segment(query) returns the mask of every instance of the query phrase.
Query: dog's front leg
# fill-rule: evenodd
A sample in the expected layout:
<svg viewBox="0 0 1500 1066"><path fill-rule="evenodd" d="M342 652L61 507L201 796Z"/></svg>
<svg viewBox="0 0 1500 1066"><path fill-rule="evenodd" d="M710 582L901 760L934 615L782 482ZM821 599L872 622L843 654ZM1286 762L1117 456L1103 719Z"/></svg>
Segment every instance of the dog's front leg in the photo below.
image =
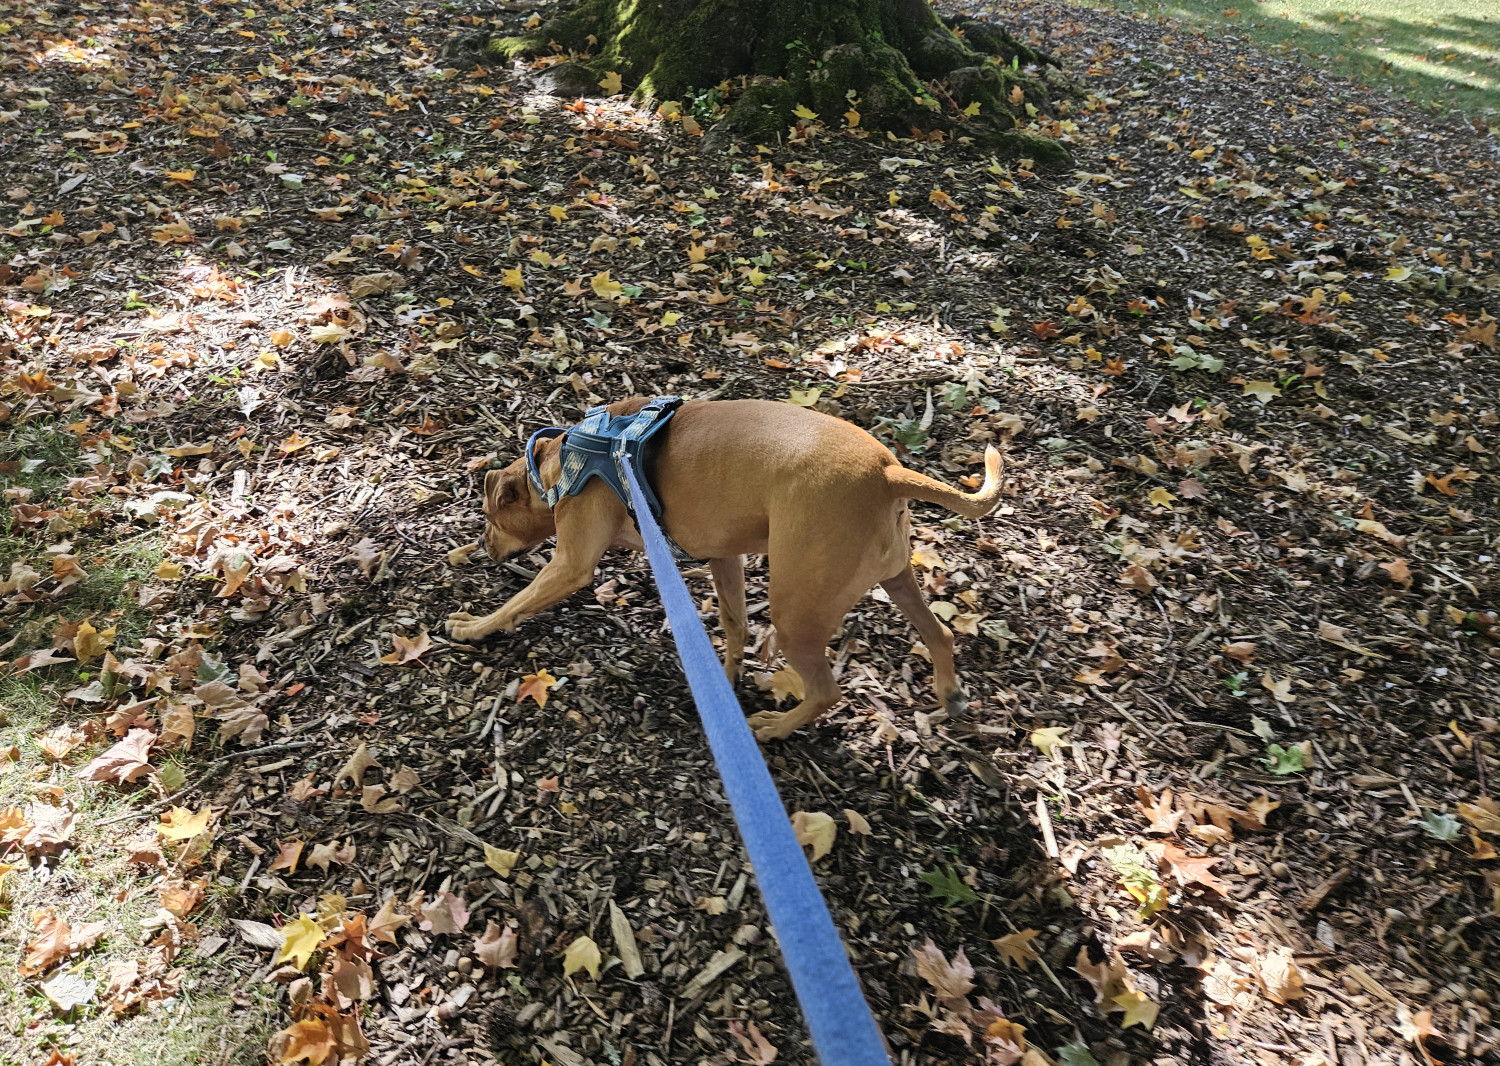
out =
<svg viewBox="0 0 1500 1066"><path fill-rule="evenodd" d="M496 631L510 632L523 622L568 597L591 582L598 563L616 535L616 526L614 522L589 521L588 515L570 507L566 517L559 508L557 531L557 547L552 558L525 589L488 616L476 617L461 611L450 615L446 623L449 634L457 640L466 642L481 639Z"/></svg>

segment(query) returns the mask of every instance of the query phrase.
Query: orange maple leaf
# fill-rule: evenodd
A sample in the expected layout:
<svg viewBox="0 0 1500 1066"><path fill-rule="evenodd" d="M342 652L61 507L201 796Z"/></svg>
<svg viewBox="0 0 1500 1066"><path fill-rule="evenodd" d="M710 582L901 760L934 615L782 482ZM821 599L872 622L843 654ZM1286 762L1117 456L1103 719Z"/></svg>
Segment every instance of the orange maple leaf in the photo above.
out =
<svg viewBox="0 0 1500 1066"><path fill-rule="evenodd" d="M549 691L558 685L558 679L552 676L545 668L534 674L529 674L524 677L516 693L517 703L529 697L533 698L540 707L545 707Z"/></svg>

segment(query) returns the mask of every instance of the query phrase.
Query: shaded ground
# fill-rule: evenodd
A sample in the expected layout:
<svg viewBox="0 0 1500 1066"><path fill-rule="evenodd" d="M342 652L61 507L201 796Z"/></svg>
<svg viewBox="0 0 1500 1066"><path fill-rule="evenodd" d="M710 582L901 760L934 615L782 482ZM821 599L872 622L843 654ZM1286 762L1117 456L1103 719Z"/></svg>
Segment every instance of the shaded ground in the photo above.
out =
<svg viewBox="0 0 1500 1066"><path fill-rule="evenodd" d="M888 605L863 602L834 646L848 704L767 756L790 810L832 815L840 831L816 870L900 1063L1015 1061L1015 1031L976 1032L984 995L1059 1062L1400 1063L1495 1054L1496 825L1495 482L1496 143L1232 46L1054 4L1009 4L989 12L1062 58L1075 93L1035 124L1074 151L1077 167L1055 174L966 155L962 145L887 140L811 125L783 145L724 147L619 100L560 100L535 91L534 71L486 69L456 44L489 23L436 5L311 8L8 7L0 129L9 169L3 252L7 531L11 757L5 1031L13 1061L105 1061L104 1034L179 1016L181 979L204 973L250 1018L258 995L281 996L293 1051L357 1016L375 1062L728 1062L745 1053L730 1028L753 1021L787 1063L812 1061L639 558L609 556L594 591L482 648L445 643L442 618L518 591L527 578L477 556L479 471L532 430L628 392L783 397L842 413L948 481L975 473L986 441L1008 448L1008 503L976 524L921 512L917 562L955 629L975 711L962 725L928 718L925 661ZM107 900L60 893L125 854L168 913L138 938ZM45 906L112 931L36 976L17 976ZM70 771L134 728L151 733L153 775L83 787ZM644 971L564 972L564 951L584 936L618 957L613 905L633 929ZM974 995L940 1004L911 951L926 940L973 963ZM142 533L162 549L102 600L79 599L72 566L96 573ZM18 687L55 699L81 743L52 761ZM139 812L88 806L68 841L25 840L39 818L107 791ZM62 1015L36 988L66 970L93 984L96 1000ZM272 957L287 928L319 951L279 968ZM771 706L774 662L759 661L746 709ZM517 689L542 670L563 681L540 709Z"/></svg>

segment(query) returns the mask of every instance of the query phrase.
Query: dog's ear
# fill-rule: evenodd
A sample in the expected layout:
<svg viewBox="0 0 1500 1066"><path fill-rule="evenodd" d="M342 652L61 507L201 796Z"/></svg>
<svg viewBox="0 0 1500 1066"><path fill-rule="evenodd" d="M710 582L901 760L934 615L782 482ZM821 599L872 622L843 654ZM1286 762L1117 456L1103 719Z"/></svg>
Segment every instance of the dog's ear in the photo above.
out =
<svg viewBox="0 0 1500 1066"><path fill-rule="evenodd" d="M484 497L490 508L497 509L516 501L520 495L520 487L516 478L509 476L509 472L502 470L492 470L486 473L484 484Z"/></svg>

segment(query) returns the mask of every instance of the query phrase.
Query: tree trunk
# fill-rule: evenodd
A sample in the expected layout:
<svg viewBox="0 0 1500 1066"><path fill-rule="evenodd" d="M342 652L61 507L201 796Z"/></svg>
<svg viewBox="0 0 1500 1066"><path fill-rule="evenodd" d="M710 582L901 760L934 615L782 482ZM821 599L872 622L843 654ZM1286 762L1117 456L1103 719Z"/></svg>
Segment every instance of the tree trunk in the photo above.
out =
<svg viewBox="0 0 1500 1066"><path fill-rule="evenodd" d="M552 69L553 82L563 94L592 93L607 74L618 74L624 86L644 98L684 104L733 98L725 117L733 130L760 139L777 136L792 123L799 107L809 108L829 124L928 135L934 130L980 139L989 149L1024 140L1019 134L997 136L1017 125L1014 112L1025 102L1046 103L1046 89L1034 70L1052 61L990 23L939 17L926 0L586 0L528 35L491 41L489 49L505 56L550 54L569 57ZM1067 158L1060 145L1036 136L1011 146L1052 159Z"/></svg>

